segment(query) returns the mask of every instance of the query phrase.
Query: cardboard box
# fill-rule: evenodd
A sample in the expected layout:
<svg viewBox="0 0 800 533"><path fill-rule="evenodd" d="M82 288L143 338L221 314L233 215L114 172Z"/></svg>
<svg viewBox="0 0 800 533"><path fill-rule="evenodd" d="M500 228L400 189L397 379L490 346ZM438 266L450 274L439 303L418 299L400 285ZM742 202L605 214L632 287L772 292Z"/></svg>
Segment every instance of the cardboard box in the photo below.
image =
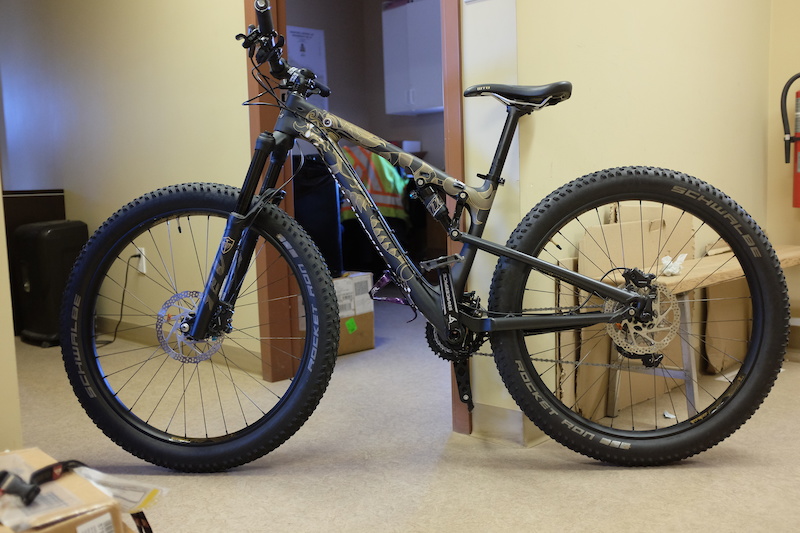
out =
<svg viewBox="0 0 800 533"><path fill-rule="evenodd" d="M347 354L374 348L374 304L370 296L369 292L373 285L371 273L357 272L347 272L341 277L334 279L334 285L339 306L340 322L340 337L338 355Z"/></svg>
<svg viewBox="0 0 800 533"><path fill-rule="evenodd" d="M343 276L333 279L338 302L340 322L340 335L338 355L342 355L374 348L375 344L374 335L374 304L369 292L373 285L371 273L359 272L345 272ZM301 306L299 325L300 329L304 331L304 310Z"/></svg>
<svg viewBox="0 0 800 533"><path fill-rule="evenodd" d="M4 495L0 500L0 519L14 522L7 525L0 524L0 533L34 530L38 533L63 533L128 532L133 531L122 522L122 513L118 503L87 480L75 473L69 471L57 480L41 485L41 493L30 506L24 507L16 496ZM15 473L27 481L33 471L57 462L53 458L36 448L0 453L0 470L5 470ZM18 524L13 530L9 525Z"/></svg>
<svg viewBox="0 0 800 533"><path fill-rule="evenodd" d="M714 374L720 373L734 366L745 359L748 346L742 339L749 339L751 334L752 310L750 303L750 293L746 280L742 278L737 280L710 286L706 288L706 293L705 352L706 372Z"/></svg>
<svg viewBox="0 0 800 533"><path fill-rule="evenodd" d="M637 267L646 272L659 272L662 265L661 257L668 255L676 257L684 252L690 260L695 256L695 239L690 217L680 217L680 210L670 207L663 209L645 205L633 208L625 206L611 213L608 221L602 225L587 227L579 247L578 271L596 279L604 279L619 287L623 282L620 273L611 269L616 266ZM681 380L657 380L655 392L652 375L624 371L624 387L619 386L619 373L607 377L607 369L600 366L584 365L575 370L574 382L577 408L592 420L615 415L619 410L645 401L668 391L668 384L676 386L683 385ZM600 364L627 362L617 351L605 330L606 326L602 324L581 330L580 357L584 362ZM680 366L682 355L680 342L672 342L663 352L665 366ZM597 406L608 402L609 409L598 411Z"/></svg>

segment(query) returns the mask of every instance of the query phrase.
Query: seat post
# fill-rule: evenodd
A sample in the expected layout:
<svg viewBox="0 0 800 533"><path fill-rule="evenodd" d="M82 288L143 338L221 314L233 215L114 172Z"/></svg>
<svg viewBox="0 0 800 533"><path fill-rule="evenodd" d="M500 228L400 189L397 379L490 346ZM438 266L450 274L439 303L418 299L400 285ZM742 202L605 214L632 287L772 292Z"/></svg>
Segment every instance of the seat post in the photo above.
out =
<svg viewBox="0 0 800 533"><path fill-rule="evenodd" d="M489 172L486 178L496 184L500 182L502 171L516 130L519 119L523 116L530 113L533 109L524 107L519 107L512 105L507 105L507 116L503 130L494 156L491 165Z"/></svg>

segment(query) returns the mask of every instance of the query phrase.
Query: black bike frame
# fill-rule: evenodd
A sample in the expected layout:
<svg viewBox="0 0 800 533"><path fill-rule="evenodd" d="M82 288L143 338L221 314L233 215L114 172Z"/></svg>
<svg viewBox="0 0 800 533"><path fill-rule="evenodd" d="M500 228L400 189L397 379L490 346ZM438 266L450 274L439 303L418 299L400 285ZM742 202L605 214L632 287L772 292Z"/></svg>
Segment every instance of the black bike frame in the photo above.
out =
<svg viewBox="0 0 800 533"><path fill-rule="evenodd" d="M446 227L449 238L462 243L461 256L452 268L449 264L443 267L451 270L453 291L456 298L464 292L471 267L478 250L520 262L588 292L624 304L615 313L543 314L508 317L477 318L459 310L458 316L461 326L475 332L506 330L523 330L530 334L578 328L606 322L616 322L643 307L642 297L637 293L615 287L537 258L481 238L498 188L502 181L500 177L520 116L530 113L530 109L508 105L506 122L489 172L479 188L471 187L386 141L331 113L310 104L301 95L289 93L272 134L265 132L259 138L236 212L232 213L209 280L206 285L191 336L202 339L208 325L213 308L218 305L232 305L238 285L235 274L230 273L234 254L229 253L232 247L240 250L236 264L248 264L252 247L243 236L263 204L250 207L268 155L271 159L261 188L262 202L270 201L289 150L297 138L302 138L314 146L349 201L359 221L383 258L394 278L430 323L443 335L447 334L446 311L439 289L428 282L404 251L338 143L347 140L380 156L396 166L408 168L418 187L429 186L457 200L470 217L469 231L459 231L456 221ZM219 292L227 277L229 281L227 294L220 298Z"/></svg>

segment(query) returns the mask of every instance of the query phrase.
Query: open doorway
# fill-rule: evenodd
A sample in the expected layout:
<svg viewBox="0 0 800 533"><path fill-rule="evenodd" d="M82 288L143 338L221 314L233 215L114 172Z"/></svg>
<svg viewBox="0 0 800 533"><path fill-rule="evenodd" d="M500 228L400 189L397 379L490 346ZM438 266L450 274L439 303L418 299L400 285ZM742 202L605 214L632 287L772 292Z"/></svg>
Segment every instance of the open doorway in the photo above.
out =
<svg viewBox="0 0 800 533"><path fill-rule="evenodd" d="M461 3L440 0L442 28L442 60L444 111L440 113L405 117L385 114L383 78L382 35L382 13L385 2L378 0L343 0L335 3L324 0L293 0L288 7L279 0L279 24L324 28L332 23L331 34L326 37L328 84L338 96L330 99L330 110L389 140L402 139L419 139L427 161L457 178L464 179L460 22ZM465 404L460 401L458 390L453 377L452 384L452 411L453 431L468 434L472 431L472 417ZM455 252L458 248L452 243L445 240L443 233L429 223L425 239L426 256L432 257ZM271 123L262 107L260 119L253 121L254 134L262 124Z"/></svg>
<svg viewBox="0 0 800 533"><path fill-rule="evenodd" d="M420 112L387 113L383 42L383 11L390 8L403 9L404 2L384 2L377 0L343 0L335 2L324 0L294 0L286 5L286 27L300 27L324 34L324 43L327 83L333 89L326 105L330 111L392 142L412 141L420 146L413 151L433 165L446 171L444 112L440 110ZM419 202L406 202L406 212L402 218L386 215L402 243L416 260L446 255L446 238L440 228L432 226ZM345 270L367 270L377 274L382 268L376 253L354 220L344 220L343 265ZM441 40L438 47L426 47L426 54L442 54Z"/></svg>

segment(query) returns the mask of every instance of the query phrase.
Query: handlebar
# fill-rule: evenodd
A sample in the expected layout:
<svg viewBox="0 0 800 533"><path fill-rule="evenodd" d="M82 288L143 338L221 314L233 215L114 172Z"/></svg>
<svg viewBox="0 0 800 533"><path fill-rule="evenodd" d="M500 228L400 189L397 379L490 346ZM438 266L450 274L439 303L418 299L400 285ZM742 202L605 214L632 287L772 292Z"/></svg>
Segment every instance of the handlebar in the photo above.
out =
<svg viewBox="0 0 800 533"><path fill-rule="evenodd" d="M256 58L259 63L270 62L270 71L272 75L279 79L284 78L288 73L289 66L281 59L280 48L284 43L280 37L277 44L267 49L262 43L262 47L258 52ZM254 7L258 24L258 32L265 42L271 44L273 36L277 36L274 26L271 9L271 5L269 0L255 0Z"/></svg>
<svg viewBox="0 0 800 533"><path fill-rule="evenodd" d="M281 57L284 38L275 31L270 4L269 0L254 0L254 6L258 23L258 30L251 26L251 32L248 36L240 35L236 37L244 40L242 46L250 49L251 58L259 43L255 58L259 65L268 62L270 66L270 75L279 80L287 80L287 88L295 90L306 96L310 94L318 94L324 98L331 94L331 89L316 79L316 75L308 69L292 67Z"/></svg>
<svg viewBox="0 0 800 533"><path fill-rule="evenodd" d="M254 6L255 8L259 29L262 35L269 38L275 31L271 11L271 6L269 0L255 0Z"/></svg>

